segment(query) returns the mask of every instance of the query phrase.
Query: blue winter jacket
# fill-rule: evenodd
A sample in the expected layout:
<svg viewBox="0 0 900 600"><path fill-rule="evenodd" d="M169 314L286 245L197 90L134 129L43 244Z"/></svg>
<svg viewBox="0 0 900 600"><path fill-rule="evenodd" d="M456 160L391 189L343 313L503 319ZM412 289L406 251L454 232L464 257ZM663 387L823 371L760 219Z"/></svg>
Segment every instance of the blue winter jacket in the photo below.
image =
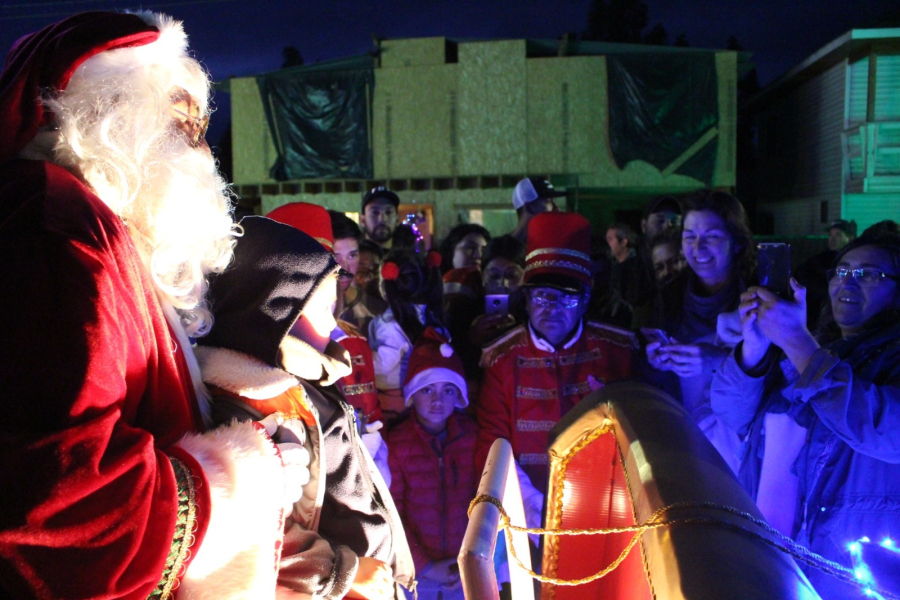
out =
<svg viewBox="0 0 900 600"><path fill-rule="evenodd" d="M792 368L783 369L774 359L769 373L756 378L743 372L732 354L715 375L711 397L713 411L745 437L746 449L741 474L742 482L755 497L763 444L762 420L767 412L790 412L798 424L807 428L807 440L792 469L799 478L799 498L794 534L795 540L831 560L850 566L847 544L864 536L877 540L900 537L900 315L892 311L860 333L837 340L816 351L806 369L798 376ZM806 569L810 579L823 598L859 598L860 591L841 584L832 577L814 569Z"/></svg>

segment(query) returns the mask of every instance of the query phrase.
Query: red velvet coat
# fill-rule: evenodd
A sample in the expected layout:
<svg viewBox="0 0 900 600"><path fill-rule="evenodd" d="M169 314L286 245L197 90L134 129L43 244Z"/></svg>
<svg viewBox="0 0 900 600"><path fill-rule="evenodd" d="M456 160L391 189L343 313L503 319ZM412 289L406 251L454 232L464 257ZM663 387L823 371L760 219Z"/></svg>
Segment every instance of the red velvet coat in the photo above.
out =
<svg viewBox="0 0 900 600"><path fill-rule="evenodd" d="M546 489L548 470L547 448L549 431L566 412L592 391L592 381L601 384L627 379L633 375L633 355L638 346L635 337L630 332L602 324L585 321L581 335L567 348L553 351L537 347L527 324L517 327L484 349L481 365L484 369L484 377L476 410L479 428L476 464L480 470L484 465L491 445L496 438L509 439L516 459L535 487L543 493Z"/></svg>
<svg viewBox="0 0 900 600"><path fill-rule="evenodd" d="M156 589L166 596L181 583L180 596L192 596L185 566L208 563L209 555L198 559L216 501L210 492L217 487L205 464L228 466L226 458L215 456L223 444L213 439L208 446L184 435L202 430L202 421L182 350L172 336L149 277L123 223L102 201L66 170L42 161L10 160L0 166L0 315L2 415L0 430L0 596L18 598L146 598ZM263 461L281 461L266 434L251 427L244 438L269 455ZM263 542L274 596L275 537ZM281 517L278 513L267 525L277 527Z"/></svg>
<svg viewBox="0 0 900 600"><path fill-rule="evenodd" d="M476 493L480 472L476 472L473 460L477 428L475 422L465 415L455 414L448 419L446 440L442 448L437 439L424 430L413 415L396 427L388 434L389 462L392 478L390 491L401 517L417 571L421 570L430 562L458 556L468 521L467 510Z"/></svg>

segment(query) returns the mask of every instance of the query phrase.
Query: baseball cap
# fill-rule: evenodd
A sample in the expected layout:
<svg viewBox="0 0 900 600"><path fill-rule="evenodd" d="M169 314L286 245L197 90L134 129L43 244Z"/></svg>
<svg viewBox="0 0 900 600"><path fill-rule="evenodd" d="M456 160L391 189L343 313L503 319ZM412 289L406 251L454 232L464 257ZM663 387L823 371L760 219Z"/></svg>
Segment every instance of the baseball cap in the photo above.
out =
<svg viewBox="0 0 900 600"><path fill-rule="evenodd" d="M857 226L855 221L849 221L840 219L831 223L826 229L826 231L835 228L839 229L845 233L850 237L855 237L857 230Z"/></svg>
<svg viewBox="0 0 900 600"><path fill-rule="evenodd" d="M517 209L532 201L539 199L549 199L566 196L568 192L555 190L550 182L541 178L530 177L520 180L514 190L512 199L513 207Z"/></svg>
<svg viewBox="0 0 900 600"><path fill-rule="evenodd" d="M379 186L370 190L363 196L362 203L362 212L364 212L367 205L377 199L384 199L390 202L395 208L399 208L400 201L399 197L394 192L383 186Z"/></svg>

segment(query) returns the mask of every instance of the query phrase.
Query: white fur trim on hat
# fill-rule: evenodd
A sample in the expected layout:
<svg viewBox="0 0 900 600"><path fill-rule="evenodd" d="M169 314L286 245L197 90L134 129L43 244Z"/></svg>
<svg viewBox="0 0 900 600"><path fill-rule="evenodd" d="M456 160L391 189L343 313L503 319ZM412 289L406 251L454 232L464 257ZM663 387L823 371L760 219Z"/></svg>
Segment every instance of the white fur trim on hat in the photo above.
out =
<svg viewBox="0 0 900 600"><path fill-rule="evenodd" d="M103 81L107 76L128 73L136 69L157 66L162 66L172 79L165 84L171 87L180 87L186 90L198 105L202 113L206 113L207 105L209 80L202 68L188 53L188 39L181 22L165 14L136 10L134 14L150 25L158 27L160 34L157 40L145 45L120 48L100 53L86 60L79 69L81 75L92 80ZM192 62L196 67L192 68L178 68L179 63L184 67L185 63L180 61Z"/></svg>
<svg viewBox="0 0 900 600"><path fill-rule="evenodd" d="M403 387L403 391L406 407L411 404L413 394L425 387L435 383L448 382L457 386L460 391L460 397L455 408L466 408L469 403L467 395L467 388L465 380L462 375L453 370L442 367L435 367L420 371Z"/></svg>

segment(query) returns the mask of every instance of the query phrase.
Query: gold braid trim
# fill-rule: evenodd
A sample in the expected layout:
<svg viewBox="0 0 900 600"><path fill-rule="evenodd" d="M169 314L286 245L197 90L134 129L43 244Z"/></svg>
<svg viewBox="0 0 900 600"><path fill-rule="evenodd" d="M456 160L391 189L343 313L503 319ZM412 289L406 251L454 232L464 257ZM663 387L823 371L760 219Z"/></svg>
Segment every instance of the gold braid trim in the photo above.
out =
<svg viewBox="0 0 900 600"><path fill-rule="evenodd" d="M195 482L189 470L182 461L169 455L168 457L175 473L178 499L177 516L174 535L161 579L148 599L171 600L180 583L179 578L186 562L190 556L190 549L194 542L194 534L198 525L196 512L197 508Z"/></svg>
<svg viewBox="0 0 900 600"><path fill-rule="evenodd" d="M563 493L566 481L566 477L569 464L574 457L589 444L610 431L609 423L585 434L569 451L562 459L559 470L558 484L555 488L555 495L553 499L555 507L555 513L560 519L563 514ZM552 536L546 541L547 551L547 560L550 572L557 572L559 555L559 540L557 536ZM622 554L606 569L593 578L584 580L580 583L585 583L604 576L617 567L625 558L637 539L636 535L635 537Z"/></svg>
<svg viewBox="0 0 900 600"><path fill-rule="evenodd" d="M520 568L539 581L561 586L573 586L585 584L604 577L616 569L640 540L643 533L652 529L682 525L710 525L733 531L742 532L812 567L820 570L844 582L860 587L864 587L857 579L853 570L816 554L775 529L764 521L731 506L708 502L687 502L675 503L658 509L643 523L625 527L585 529L558 529L530 528L513 525L500 500L484 493L471 501L468 511L469 517L477 504L486 502L496 506L500 512L499 529L505 531L508 554ZM575 580L566 580L539 574L525 567L514 551L512 539L512 532L551 536L547 543L551 564L555 570L558 559L558 536L587 535L605 535L630 532L635 534L616 559L608 566L595 574ZM613 427L609 424L585 434L562 459L555 503L558 514L562 514L562 493L567 468L572 458L585 447L602 435L610 431ZM747 526L714 516L667 518L669 512L696 509L724 513L748 524ZM900 596L884 590L877 589L870 583L868 588L879 593L885 598L900 600ZM622 461L621 448L618 449Z"/></svg>

